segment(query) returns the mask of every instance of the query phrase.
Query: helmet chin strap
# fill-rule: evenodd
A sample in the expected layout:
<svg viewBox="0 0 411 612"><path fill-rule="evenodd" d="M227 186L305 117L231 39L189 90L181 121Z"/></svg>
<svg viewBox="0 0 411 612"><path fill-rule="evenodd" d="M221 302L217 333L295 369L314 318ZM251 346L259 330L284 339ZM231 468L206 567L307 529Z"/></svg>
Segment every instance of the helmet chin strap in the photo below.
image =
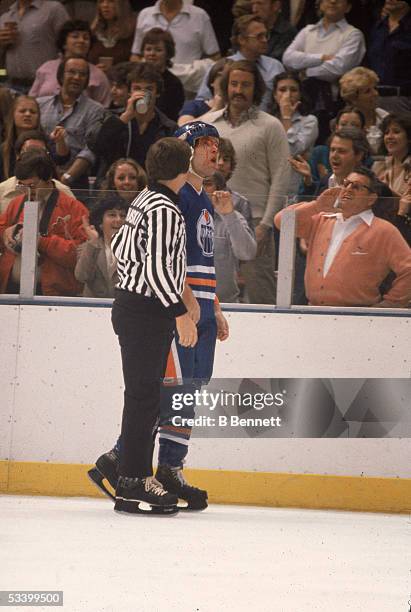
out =
<svg viewBox="0 0 411 612"><path fill-rule="evenodd" d="M192 149L192 155L190 159L189 172L195 176L203 181L206 177L199 174L194 170L192 163L194 155L194 149Z"/></svg>

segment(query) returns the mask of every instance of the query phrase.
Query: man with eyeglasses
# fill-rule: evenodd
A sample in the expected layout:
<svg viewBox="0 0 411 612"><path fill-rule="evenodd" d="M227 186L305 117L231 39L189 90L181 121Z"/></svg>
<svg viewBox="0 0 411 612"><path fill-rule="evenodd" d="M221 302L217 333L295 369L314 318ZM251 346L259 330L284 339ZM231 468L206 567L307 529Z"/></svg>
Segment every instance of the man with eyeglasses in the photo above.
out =
<svg viewBox="0 0 411 612"><path fill-rule="evenodd" d="M88 189L87 175L95 162L95 156L88 148L86 142L88 135L97 131L102 122L106 112L101 104L89 98L85 93L89 80L89 65L86 59L78 57L72 57L61 62L57 70L57 80L62 90L54 95L37 98L40 107L42 127L49 136L54 135L56 128L64 128L65 132L64 138L70 150L70 159L64 170L61 181L73 188L78 189Z"/></svg>
<svg viewBox="0 0 411 612"><path fill-rule="evenodd" d="M263 19L268 31L268 48L265 54L280 61L285 50L292 41L298 32L282 14L282 10L283 0L251 0L251 8L253 14Z"/></svg>
<svg viewBox="0 0 411 612"><path fill-rule="evenodd" d="M323 192L317 200L294 205L297 219L297 236L308 241L308 247L305 283L306 294L310 305L325 306L407 308L411 300L411 250L397 228L389 222L375 216L371 209L377 201L379 193L379 182L369 169L361 167L348 174L341 187L334 187ZM381 295L380 287L391 271L396 277L388 290ZM275 224L280 229L283 210L275 216Z"/></svg>
<svg viewBox="0 0 411 612"><path fill-rule="evenodd" d="M284 71L283 65L277 60L266 55L268 46L268 34L267 27L262 19L256 15L244 15L235 21L233 27L231 40L233 48L237 51L232 55L227 58L234 61L245 60L255 62L266 86L266 92L265 92L260 105L261 110L268 111L271 106L272 100L273 81L276 75ZM208 78L208 73L207 73L197 94L197 98L209 99L213 96L207 84Z"/></svg>

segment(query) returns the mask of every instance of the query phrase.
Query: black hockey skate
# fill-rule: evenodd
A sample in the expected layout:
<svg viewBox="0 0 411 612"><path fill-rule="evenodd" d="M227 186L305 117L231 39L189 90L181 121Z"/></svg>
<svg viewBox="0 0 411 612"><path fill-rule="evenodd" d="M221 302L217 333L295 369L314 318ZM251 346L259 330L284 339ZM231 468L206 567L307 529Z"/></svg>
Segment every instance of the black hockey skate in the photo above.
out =
<svg viewBox="0 0 411 612"><path fill-rule="evenodd" d="M167 491L176 495L180 500L178 507L181 510L203 510L207 508L208 504L208 496L206 491L199 489L188 484L184 478L182 468L177 468L166 465L159 465L155 477Z"/></svg>
<svg viewBox="0 0 411 612"><path fill-rule="evenodd" d="M114 507L115 511L132 514L149 515L159 515L170 516L176 514L178 510L177 504L178 500L177 496L170 493L163 489L162 485L153 477L139 478L135 478L119 477L115 497L115 503Z"/></svg>
<svg viewBox="0 0 411 612"><path fill-rule="evenodd" d="M119 475L119 458L117 454L114 450L110 450L110 451L100 456L96 462L96 467L88 471L88 475L94 484L96 484L103 493L113 500L115 500L114 492L116 488ZM108 481L113 492L108 487L106 481Z"/></svg>

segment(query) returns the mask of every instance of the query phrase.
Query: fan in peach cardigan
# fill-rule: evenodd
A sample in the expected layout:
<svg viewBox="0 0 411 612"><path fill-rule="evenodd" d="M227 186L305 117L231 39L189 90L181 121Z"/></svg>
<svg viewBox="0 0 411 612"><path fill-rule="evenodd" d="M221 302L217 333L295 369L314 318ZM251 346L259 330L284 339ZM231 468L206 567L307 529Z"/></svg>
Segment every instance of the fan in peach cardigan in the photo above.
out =
<svg viewBox="0 0 411 612"><path fill-rule="evenodd" d="M293 205L297 214L297 237L308 240L307 262L305 276L305 289L310 305L335 306L407 307L411 300L411 250L397 228L389 222L374 216L371 208L378 198L377 191L378 187L373 173L366 169L361 168L350 173L344 182L344 187L325 190L316 201ZM396 277L386 294L380 295L380 286L392 270ZM281 227L282 210L275 217L276 227Z"/></svg>

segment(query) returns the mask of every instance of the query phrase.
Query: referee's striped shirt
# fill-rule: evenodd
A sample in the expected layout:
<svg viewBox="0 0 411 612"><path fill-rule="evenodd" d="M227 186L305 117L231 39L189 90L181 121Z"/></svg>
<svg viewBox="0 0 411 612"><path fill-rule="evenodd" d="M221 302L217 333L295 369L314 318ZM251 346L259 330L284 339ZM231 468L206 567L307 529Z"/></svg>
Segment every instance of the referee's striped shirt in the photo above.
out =
<svg viewBox="0 0 411 612"><path fill-rule="evenodd" d="M112 250L117 260L117 267L119 280L115 288L151 298L157 298L171 316L178 316L186 312L181 296L183 291L186 274L186 236L184 219L177 205L178 199L175 193L162 184L155 183L141 192L131 204L124 224L112 239Z"/></svg>

